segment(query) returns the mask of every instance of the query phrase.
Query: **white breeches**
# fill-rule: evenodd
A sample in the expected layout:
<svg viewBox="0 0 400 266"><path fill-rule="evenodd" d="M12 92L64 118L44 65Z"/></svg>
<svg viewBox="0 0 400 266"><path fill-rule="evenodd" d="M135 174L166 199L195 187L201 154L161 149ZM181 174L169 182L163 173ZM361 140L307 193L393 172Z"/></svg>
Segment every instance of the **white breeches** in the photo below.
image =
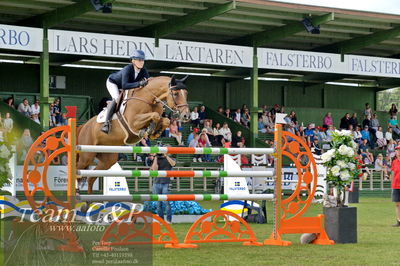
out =
<svg viewBox="0 0 400 266"><path fill-rule="evenodd" d="M120 93L117 85L109 81L111 80L107 79L106 84L107 89L112 98L116 101L117 101Z"/></svg>

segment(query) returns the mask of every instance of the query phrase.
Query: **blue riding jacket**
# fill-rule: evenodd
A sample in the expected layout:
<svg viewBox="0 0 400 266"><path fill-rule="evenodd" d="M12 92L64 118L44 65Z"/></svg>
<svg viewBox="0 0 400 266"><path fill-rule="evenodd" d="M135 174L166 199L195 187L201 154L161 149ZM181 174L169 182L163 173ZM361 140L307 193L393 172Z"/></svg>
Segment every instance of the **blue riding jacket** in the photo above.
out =
<svg viewBox="0 0 400 266"><path fill-rule="evenodd" d="M130 64L126 66L121 70L117 72L113 73L108 77L110 81L111 82L117 85L119 89L127 90L128 89L135 88L139 87L139 82L145 78L148 79L149 77L148 71L144 68L140 69L140 71L137 76L135 80L135 78L134 65Z"/></svg>

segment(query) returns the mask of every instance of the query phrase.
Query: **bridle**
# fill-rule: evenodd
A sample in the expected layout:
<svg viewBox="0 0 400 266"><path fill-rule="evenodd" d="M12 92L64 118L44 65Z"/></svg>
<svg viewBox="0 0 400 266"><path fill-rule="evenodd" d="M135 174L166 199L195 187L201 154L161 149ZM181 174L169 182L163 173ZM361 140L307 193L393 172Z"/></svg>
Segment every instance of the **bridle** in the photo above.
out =
<svg viewBox="0 0 400 266"><path fill-rule="evenodd" d="M146 101L146 100L139 97L133 96L127 98L127 99L123 100L123 103L127 103L130 100L138 100L146 103L150 105L153 105L154 100L158 105L158 103L162 105L164 107L168 109L172 112L172 116L179 117L180 112L178 108L184 107L188 107L188 104L177 104L175 97L173 94L174 91L178 91L178 90L182 92L183 89L186 89L186 87L182 87L178 85L173 85L172 87L170 82L168 85L169 94L171 97L173 101L174 106L171 108L166 102L161 100L158 96L155 95L151 89L148 89L148 90L154 98L152 102ZM134 89L132 95L134 95L135 91L138 91Z"/></svg>

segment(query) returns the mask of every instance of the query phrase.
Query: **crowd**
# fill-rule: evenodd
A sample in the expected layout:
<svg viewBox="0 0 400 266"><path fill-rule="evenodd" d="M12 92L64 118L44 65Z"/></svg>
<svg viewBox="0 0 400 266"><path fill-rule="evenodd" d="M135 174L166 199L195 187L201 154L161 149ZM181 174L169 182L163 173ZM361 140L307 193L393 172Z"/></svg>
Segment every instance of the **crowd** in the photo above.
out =
<svg viewBox="0 0 400 266"><path fill-rule="evenodd" d="M32 104L30 104L28 99L24 98L21 103L16 106L14 103L14 97L10 97L5 100L5 102L7 105L16 110L25 116L30 118L37 123L40 124L40 103L38 99ZM53 103L49 105L49 123L50 127L53 127L63 125L67 125L67 119L65 115L61 110L60 99L56 98Z"/></svg>

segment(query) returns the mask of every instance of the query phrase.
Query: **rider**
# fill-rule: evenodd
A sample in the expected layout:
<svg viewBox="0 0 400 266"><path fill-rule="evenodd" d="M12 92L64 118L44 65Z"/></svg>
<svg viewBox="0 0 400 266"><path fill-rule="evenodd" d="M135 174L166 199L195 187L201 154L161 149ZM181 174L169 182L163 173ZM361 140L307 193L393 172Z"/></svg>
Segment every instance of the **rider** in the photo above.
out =
<svg viewBox="0 0 400 266"><path fill-rule="evenodd" d="M101 130L104 133L108 134L111 129L111 119L114 113L119 95L120 89L125 90L146 86L148 81L149 75L147 71L144 67L145 53L141 50L135 50L130 58L131 64L126 66L121 70L117 72L111 74L108 78L106 83L107 89L111 95L112 99L111 103L107 106L107 115L106 120Z"/></svg>

